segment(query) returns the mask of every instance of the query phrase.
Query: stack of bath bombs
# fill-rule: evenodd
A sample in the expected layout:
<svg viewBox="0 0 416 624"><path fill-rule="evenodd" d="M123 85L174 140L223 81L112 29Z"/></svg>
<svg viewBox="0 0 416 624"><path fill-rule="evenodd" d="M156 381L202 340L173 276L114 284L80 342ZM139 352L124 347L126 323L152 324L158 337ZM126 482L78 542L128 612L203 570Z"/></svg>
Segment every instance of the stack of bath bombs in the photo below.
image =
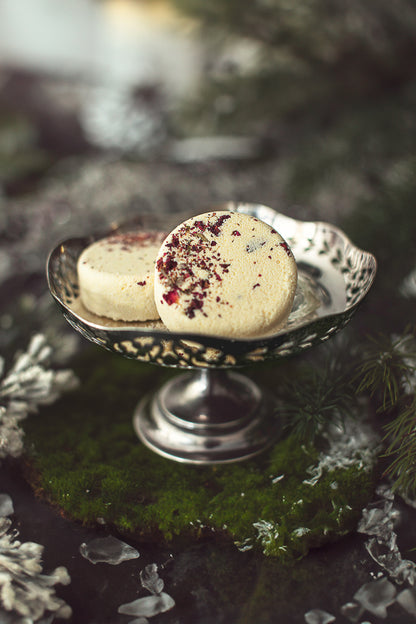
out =
<svg viewBox="0 0 416 624"><path fill-rule="evenodd" d="M77 261L81 301L87 309L98 315L129 322L160 319L171 332L198 333L233 338L252 338L273 334L284 326L292 309L297 283L297 268L293 254L287 243L274 228L253 216L231 211L212 211L195 216L183 222L167 235L159 232L147 232L113 235L95 242L84 250Z"/></svg>

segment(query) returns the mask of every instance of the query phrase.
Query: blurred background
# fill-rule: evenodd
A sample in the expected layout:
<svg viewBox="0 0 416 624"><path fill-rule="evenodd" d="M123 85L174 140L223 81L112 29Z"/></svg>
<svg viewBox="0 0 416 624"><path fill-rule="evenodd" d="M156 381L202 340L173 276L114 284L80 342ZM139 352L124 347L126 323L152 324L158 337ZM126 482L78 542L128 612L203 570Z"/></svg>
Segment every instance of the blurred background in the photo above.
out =
<svg viewBox="0 0 416 624"><path fill-rule="evenodd" d="M74 234L83 234L139 211L203 210L219 201L234 200L263 203L297 218L326 220L343 227L355 243L376 253L379 264L378 286L411 298L416 294L414 205L416 194L416 7L413 0L348 0L302 0L258 0L248 3L231 0L78 0L62 4L51 0L0 0L0 294L7 309L17 283L20 293L29 279L36 296L45 290L44 265L48 251L58 240ZM1 328L11 329L17 310L1 316ZM393 309L388 308L377 321L382 329L390 325ZM12 340L10 331L2 342Z"/></svg>
<svg viewBox="0 0 416 624"><path fill-rule="evenodd" d="M140 212L204 211L216 203L230 200L261 203L298 219L328 221L342 228L357 245L375 254L378 264L377 279L363 306L341 335L358 350L363 349L364 336L380 333L388 338L402 334L415 320L416 280L416 4L414 0L197 0L0 0L0 355L10 362L36 331L44 334L53 351L53 364L69 366L87 342L67 324L49 294L44 270L49 252L61 239L93 233ZM245 576L264 612L297 611L295 622L311 606L339 607L352 592L351 586L367 579L360 540L359 547L334 550L334 573L328 573L329 550L323 550L323 564L307 566L292 585L290 576L279 585L273 565L245 569L218 544L217 555L185 552L174 569L181 584L189 568L193 588L202 569L215 570L206 588L193 598L204 611L209 591L229 602L225 586ZM89 348L99 372L97 379L110 380L119 363L105 358L95 345ZM81 576L73 575L73 605L89 591ZM413 519L403 526L410 552L414 551ZM321 370L320 351L311 350L311 370ZM306 599L292 606L294 589L302 586ZM45 541L60 535L45 524ZM61 540L58 548L50 547L61 566ZM341 345L336 351L347 359L351 351ZM77 534L69 543L74 553L79 543ZM38 515L30 511L26 516L35 522Z"/></svg>

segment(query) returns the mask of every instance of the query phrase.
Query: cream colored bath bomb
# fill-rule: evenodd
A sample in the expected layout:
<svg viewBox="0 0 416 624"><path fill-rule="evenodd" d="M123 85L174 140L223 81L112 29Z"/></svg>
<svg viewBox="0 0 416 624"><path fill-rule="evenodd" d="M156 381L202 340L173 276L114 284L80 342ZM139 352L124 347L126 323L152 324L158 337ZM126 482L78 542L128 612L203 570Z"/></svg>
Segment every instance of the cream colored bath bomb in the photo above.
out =
<svg viewBox="0 0 416 624"><path fill-rule="evenodd" d="M160 249L155 268L155 300L160 317L170 331L198 333L234 338L253 338L277 332L286 322L292 308L297 284L297 269L294 257L287 243L274 228L254 217L236 212L220 211L201 214L182 223L169 234Z"/></svg>
<svg viewBox="0 0 416 624"><path fill-rule="evenodd" d="M81 302L90 312L116 320L128 321L145 321L159 318L154 299L154 269L156 257L166 233L154 232L140 232L138 233L116 234L97 241L86 248L79 257L77 265Z"/></svg>

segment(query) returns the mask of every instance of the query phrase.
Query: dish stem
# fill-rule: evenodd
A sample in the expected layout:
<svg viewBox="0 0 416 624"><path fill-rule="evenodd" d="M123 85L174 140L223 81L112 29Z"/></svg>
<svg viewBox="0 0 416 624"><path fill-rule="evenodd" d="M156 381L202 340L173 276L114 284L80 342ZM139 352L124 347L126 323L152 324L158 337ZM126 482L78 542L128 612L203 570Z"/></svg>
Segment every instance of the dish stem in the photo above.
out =
<svg viewBox="0 0 416 624"><path fill-rule="evenodd" d="M137 407L134 416L134 427L141 441L160 455L182 462L198 464L211 464L237 461L254 456L275 441L279 431L278 420L275 413L275 401L250 379L243 374L224 370L201 369L176 376L165 384L153 395L142 400Z"/></svg>

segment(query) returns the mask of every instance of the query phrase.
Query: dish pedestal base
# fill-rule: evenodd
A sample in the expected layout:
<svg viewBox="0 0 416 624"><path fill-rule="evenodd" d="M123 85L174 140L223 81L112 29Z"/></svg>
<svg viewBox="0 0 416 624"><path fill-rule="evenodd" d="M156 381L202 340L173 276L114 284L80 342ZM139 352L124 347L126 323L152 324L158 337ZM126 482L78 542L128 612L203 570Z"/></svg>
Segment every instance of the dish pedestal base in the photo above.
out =
<svg viewBox="0 0 416 624"><path fill-rule="evenodd" d="M279 433L279 421L276 415L276 402L245 375L224 370L201 369L177 376L165 384L152 396L144 398L136 408L133 421L135 430L142 442L158 454L180 462L205 465L231 462L249 458L259 453L276 440Z"/></svg>

